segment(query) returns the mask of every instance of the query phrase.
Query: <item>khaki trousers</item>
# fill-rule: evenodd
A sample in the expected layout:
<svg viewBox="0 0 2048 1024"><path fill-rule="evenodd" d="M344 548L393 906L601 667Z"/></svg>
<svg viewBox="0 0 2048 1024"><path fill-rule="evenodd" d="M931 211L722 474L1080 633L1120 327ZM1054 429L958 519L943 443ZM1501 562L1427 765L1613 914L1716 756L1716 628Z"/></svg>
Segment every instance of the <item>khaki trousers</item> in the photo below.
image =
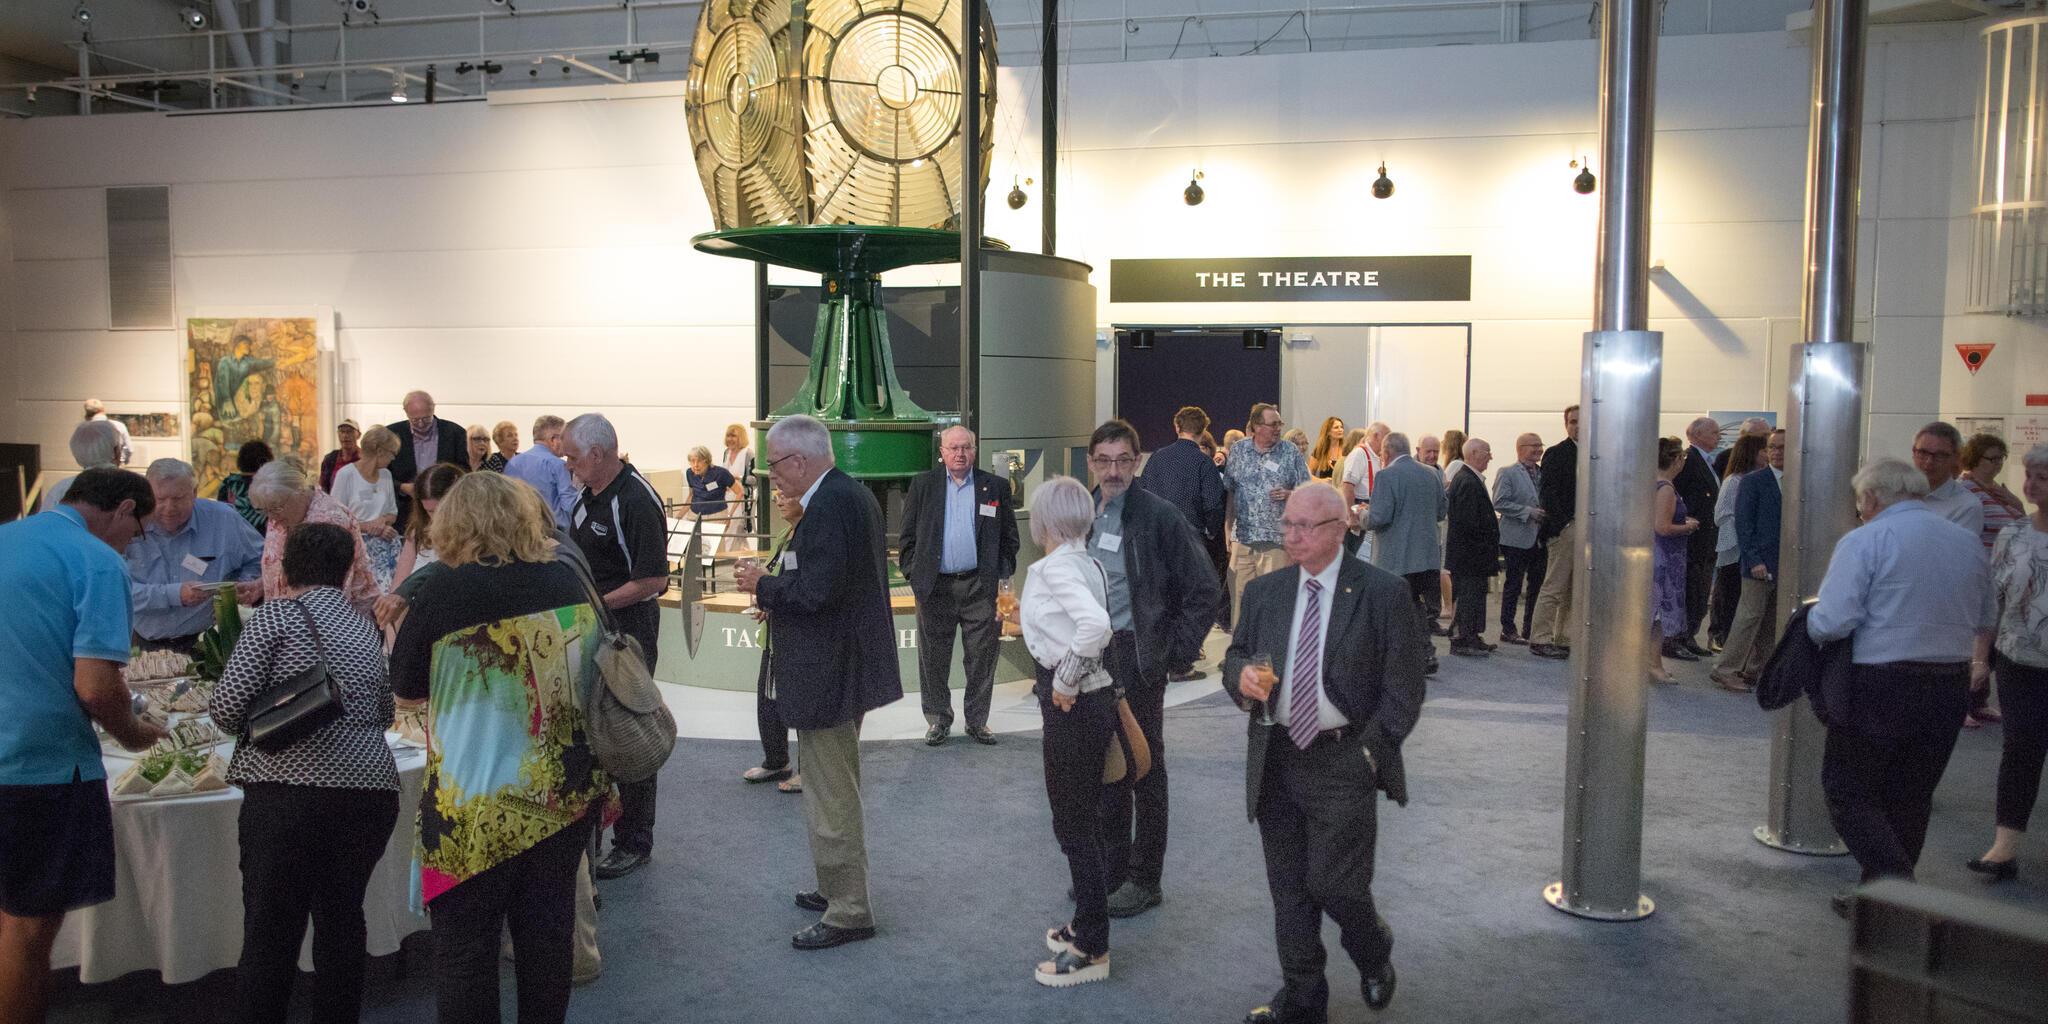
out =
<svg viewBox="0 0 2048 1024"><path fill-rule="evenodd" d="M1742 577L1737 608L1728 636L1714 670L1723 677L1737 674L1750 675L1759 672L1775 645L1775 581L1759 580L1745 573Z"/></svg>
<svg viewBox="0 0 2048 1024"><path fill-rule="evenodd" d="M862 802L860 792L859 719L825 729L797 731L803 755L803 798L819 892L829 901L822 922L840 928L872 927L873 921L869 902Z"/></svg>
<svg viewBox="0 0 2048 1024"><path fill-rule="evenodd" d="M1576 542L1577 522L1572 522L1548 542L1544 581L1536 601L1529 639L1534 643L1542 643L1558 646L1570 646L1572 642L1573 587L1576 563Z"/></svg>
<svg viewBox="0 0 2048 1024"><path fill-rule="evenodd" d="M1276 544L1271 546L1234 543L1231 550L1231 569L1232 625L1234 629L1241 612L1243 591L1247 583L1259 576L1287 567L1291 564L1283 548Z"/></svg>

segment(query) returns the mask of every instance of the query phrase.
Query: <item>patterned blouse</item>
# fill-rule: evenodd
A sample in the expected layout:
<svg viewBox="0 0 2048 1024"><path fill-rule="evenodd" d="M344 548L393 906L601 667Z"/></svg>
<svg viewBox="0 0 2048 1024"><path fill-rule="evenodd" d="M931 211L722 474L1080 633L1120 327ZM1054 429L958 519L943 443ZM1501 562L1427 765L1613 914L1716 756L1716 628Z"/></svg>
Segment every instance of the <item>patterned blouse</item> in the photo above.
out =
<svg viewBox="0 0 2048 1024"><path fill-rule="evenodd" d="M1271 499L1269 492L1275 488L1295 489L1311 480L1304 455L1299 447L1282 439L1269 451L1261 453L1252 438L1238 440L1229 450L1223 471L1225 485L1235 497L1236 533L1239 542L1247 544L1279 544L1282 538L1279 524L1283 505Z"/></svg>
<svg viewBox="0 0 2048 1024"><path fill-rule="evenodd" d="M418 818L415 850L422 903L427 902L573 824L597 807L611 784L596 763L585 736L582 703L597 679L596 657L601 639L599 620L574 569L565 563L517 563L499 566L474 563L436 569L419 588L391 652L391 673L398 698L426 701L427 765Z"/></svg>
<svg viewBox="0 0 2048 1024"><path fill-rule="evenodd" d="M349 602L359 614L369 618L379 593L375 578L353 516L349 508L327 493L314 490L304 521L325 523L345 527L355 538L355 558L342 590ZM286 590L281 563L288 530L275 521L266 520L265 538L261 562L264 597L267 601L280 599Z"/></svg>
<svg viewBox="0 0 2048 1024"><path fill-rule="evenodd" d="M2048 533L2035 528L2030 519L2023 519L2001 532L1992 556L1992 583L2000 607L1995 648L2002 657L2035 668L2048 668Z"/></svg>
<svg viewBox="0 0 2048 1024"><path fill-rule="evenodd" d="M234 473L226 476L222 481L216 495L217 500L232 506L239 515L260 531L266 528L267 514L250 506L247 494L252 479L249 475Z"/></svg>
<svg viewBox="0 0 2048 1024"><path fill-rule="evenodd" d="M2024 507L2016 509L2002 500L1998 495L1967 477L1958 477L1958 481L1964 488L1977 496L1983 508L1983 523L1981 539L1987 551L1991 549L2002 531L2013 523L2022 522L2027 518Z"/></svg>
<svg viewBox="0 0 2048 1024"><path fill-rule="evenodd" d="M266 751L248 743L238 743L229 766L228 781L235 784L278 783L327 788L397 791L397 770L384 734L395 713L378 629L351 608L339 590L325 586L310 590L297 599L267 602L253 614L225 668L209 705L215 724L229 736L243 733L250 704L272 687L315 665L322 657L343 687L344 716L280 751ZM318 647L307 623L307 613L319 629Z"/></svg>
<svg viewBox="0 0 2048 1024"><path fill-rule="evenodd" d="M480 468L484 471L503 473L511 458L500 452L493 451L484 461Z"/></svg>

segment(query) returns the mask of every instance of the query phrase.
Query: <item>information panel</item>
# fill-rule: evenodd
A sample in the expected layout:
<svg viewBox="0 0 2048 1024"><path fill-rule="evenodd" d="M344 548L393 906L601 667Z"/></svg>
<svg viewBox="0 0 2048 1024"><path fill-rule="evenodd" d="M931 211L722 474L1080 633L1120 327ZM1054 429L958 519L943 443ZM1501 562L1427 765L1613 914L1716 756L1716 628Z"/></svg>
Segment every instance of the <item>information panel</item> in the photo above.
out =
<svg viewBox="0 0 2048 1024"><path fill-rule="evenodd" d="M1111 261L1111 302L1470 301L1471 256L1449 256L1317 257L1228 257L1208 259L1117 259Z"/></svg>

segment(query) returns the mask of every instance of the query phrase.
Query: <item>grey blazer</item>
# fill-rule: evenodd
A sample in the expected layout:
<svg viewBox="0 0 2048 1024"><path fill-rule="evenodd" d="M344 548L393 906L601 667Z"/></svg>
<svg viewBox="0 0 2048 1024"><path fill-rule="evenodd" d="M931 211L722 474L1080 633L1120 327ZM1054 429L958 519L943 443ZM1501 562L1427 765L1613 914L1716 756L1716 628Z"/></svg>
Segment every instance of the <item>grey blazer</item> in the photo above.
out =
<svg viewBox="0 0 2048 1024"><path fill-rule="evenodd" d="M1533 514L1541 508L1539 493L1526 467L1518 462L1497 471L1492 493L1494 505L1500 516L1500 545L1524 550L1537 545L1538 527Z"/></svg>
<svg viewBox="0 0 2048 1024"><path fill-rule="evenodd" d="M1440 569L1442 561L1437 524L1445 520L1448 509L1447 493L1436 471L1404 455L1380 471L1375 477L1366 529L1375 533L1373 565L1397 575Z"/></svg>

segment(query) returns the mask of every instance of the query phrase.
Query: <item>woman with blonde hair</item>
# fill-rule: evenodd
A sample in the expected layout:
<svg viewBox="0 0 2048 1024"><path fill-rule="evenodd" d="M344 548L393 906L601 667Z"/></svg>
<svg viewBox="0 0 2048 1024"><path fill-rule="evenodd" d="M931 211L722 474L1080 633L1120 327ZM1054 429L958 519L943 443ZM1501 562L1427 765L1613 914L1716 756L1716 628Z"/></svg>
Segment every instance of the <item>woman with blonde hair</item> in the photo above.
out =
<svg viewBox="0 0 2048 1024"><path fill-rule="evenodd" d="M401 707L423 707L428 758L417 823L418 891L431 912L439 1020L498 1021L500 928L510 923L521 1022L561 1022L570 998L578 865L609 782L588 747L583 707L597 681L596 656L602 640L601 619L576 568L557 559L553 517L532 488L499 473L471 473L458 480L441 501L427 535L443 566L423 581L397 633L390 659L390 678Z"/></svg>
<svg viewBox="0 0 2048 1024"><path fill-rule="evenodd" d="M491 438L497 449L484 460L483 469L495 472L503 472L510 460L518 454L520 446L520 437L517 425L510 420L497 422L491 433Z"/></svg>
<svg viewBox="0 0 2048 1024"><path fill-rule="evenodd" d="M1332 416L1324 420L1307 459L1311 476L1316 479L1332 479L1339 471L1350 448L1344 422L1340 417Z"/></svg>
<svg viewBox="0 0 2048 1024"><path fill-rule="evenodd" d="M393 475L389 468L398 455L400 443L396 435L383 426L373 425L359 440L359 459L336 472L330 493L354 515L380 591L389 591L403 540L394 525L398 515L397 495Z"/></svg>
<svg viewBox="0 0 2048 1024"><path fill-rule="evenodd" d="M486 469L486 464L491 454L492 444L491 432L480 424L473 424L467 428L466 436L467 450L467 464L463 467L470 472L477 472Z"/></svg>

